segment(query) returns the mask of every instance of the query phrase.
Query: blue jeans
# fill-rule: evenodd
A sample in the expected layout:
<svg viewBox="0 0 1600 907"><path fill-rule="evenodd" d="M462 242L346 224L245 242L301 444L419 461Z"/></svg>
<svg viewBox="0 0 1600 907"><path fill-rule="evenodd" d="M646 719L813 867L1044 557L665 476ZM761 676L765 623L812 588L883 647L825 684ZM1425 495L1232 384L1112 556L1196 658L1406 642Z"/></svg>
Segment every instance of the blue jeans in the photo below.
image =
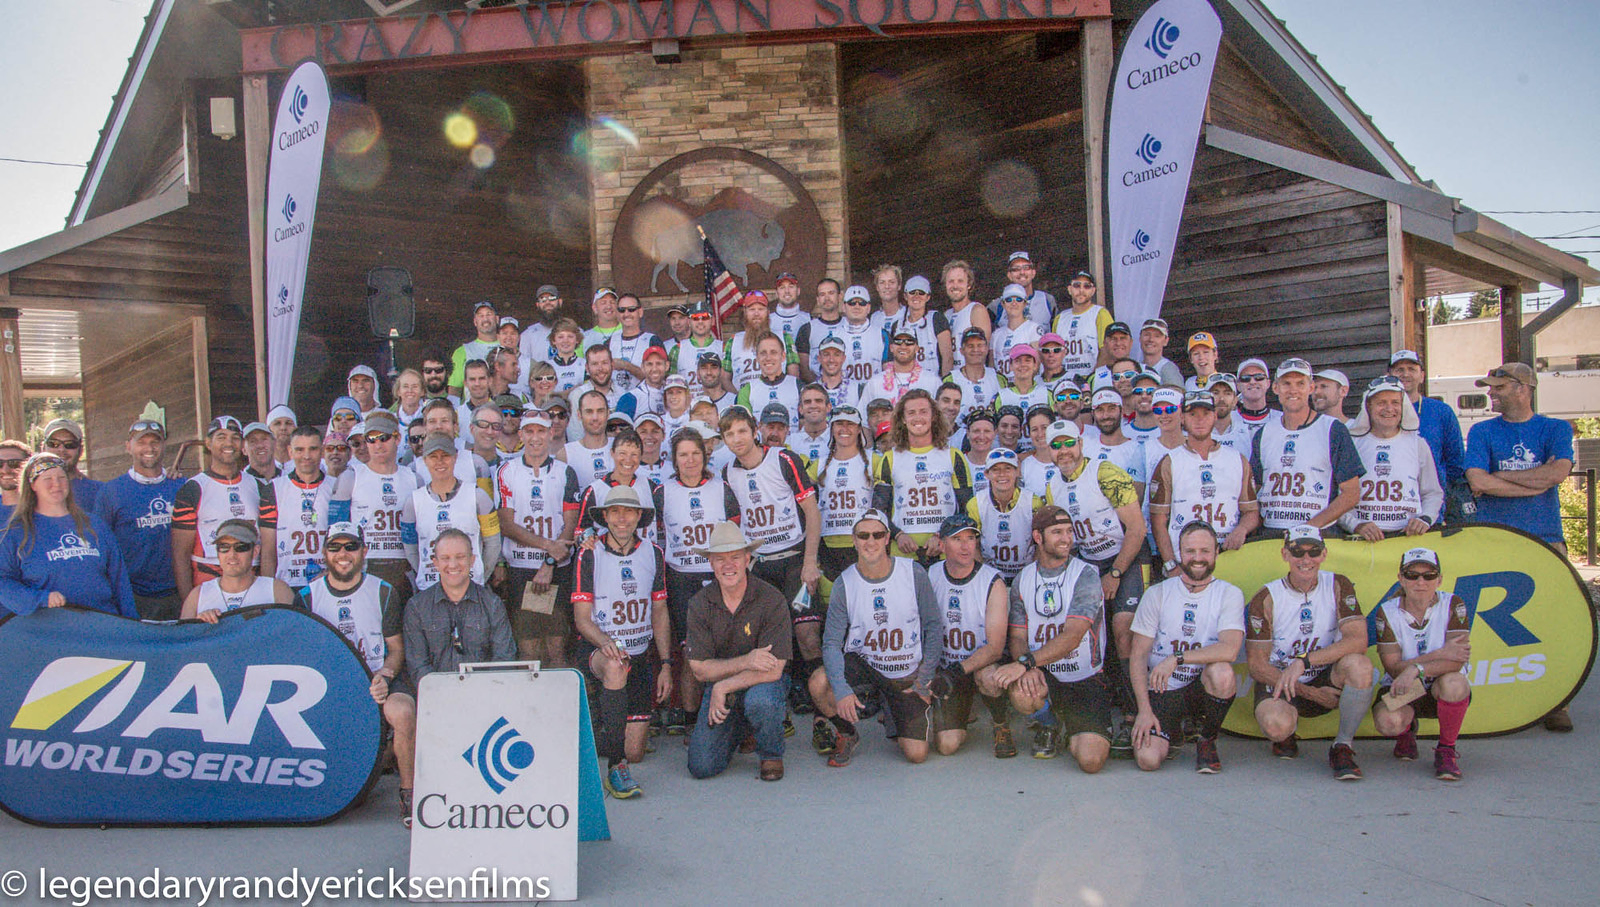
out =
<svg viewBox="0 0 1600 907"><path fill-rule="evenodd" d="M758 684L732 695L742 697L742 705L732 710L726 720L715 726L709 725L711 688L705 687L697 723L690 733L688 744L688 767L692 776L700 779L713 777L726 770L735 749L747 734L753 734L758 755L763 760L782 758L786 746L782 723L786 713L789 682L787 675L775 681Z"/></svg>

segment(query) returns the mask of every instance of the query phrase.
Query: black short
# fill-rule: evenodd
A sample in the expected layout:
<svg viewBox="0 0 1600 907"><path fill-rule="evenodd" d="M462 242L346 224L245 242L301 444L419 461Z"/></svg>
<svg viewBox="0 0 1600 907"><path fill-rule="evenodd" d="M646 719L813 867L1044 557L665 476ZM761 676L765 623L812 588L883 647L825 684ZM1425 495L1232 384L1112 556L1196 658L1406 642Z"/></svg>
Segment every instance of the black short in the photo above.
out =
<svg viewBox="0 0 1600 907"><path fill-rule="evenodd" d="M402 668L397 675L388 681L388 691L390 695L399 694L410 695L414 700L417 695L415 686L412 681L408 671Z"/></svg>
<svg viewBox="0 0 1600 907"><path fill-rule="evenodd" d="M974 700L980 695L974 677L969 674L964 674L957 680L948 698L934 700L932 713L933 729L936 733L950 731L965 730L969 721Z"/></svg>
<svg viewBox="0 0 1600 907"><path fill-rule="evenodd" d="M793 548L775 558L757 556L751 567L751 573L777 588L783 595L786 602L792 602L801 587L801 575L804 557L802 548ZM805 610L794 612L794 624L821 622L826 614L826 602L819 601L817 596L812 596L810 604Z"/></svg>
<svg viewBox="0 0 1600 907"><path fill-rule="evenodd" d="M837 581L843 571L857 562L858 554L853 545L840 548L835 548L824 545L819 548L819 568L824 577L831 582Z"/></svg>
<svg viewBox="0 0 1600 907"><path fill-rule="evenodd" d="M1048 671L1044 670L1051 708L1061 721L1064 735L1068 738L1084 732L1110 739L1109 728L1113 705L1112 695L1106 678L1103 672L1075 682L1063 682Z"/></svg>
<svg viewBox="0 0 1600 907"><path fill-rule="evenodd" d="M1113 615L1125 613L1131 615L1136 611L1145 589L1144 573L1136 561L1122 576L1114 597L1106 601L1106 614ZM1100 576L1104 577L1113 569L1114 559L1102 562L1088 561L1090 565L1096 567Z"/></svg>
<svg viewBox="0 0 1600 907"><path fill-rule="evenodd" d="M1303 718L1314 718L1328 713L1331 709L1297 695L1290 702L1296 709L1299 716ZM1300 686L1309 686L1319 688L1330 688L1342 692L1342 687L1334 682L1332 665L1324 666L1322 671L1311 682L1302 682ZM1254 704L1259 705L1263 700L1272 698L1272 690L1270 685L1258 683L1254 684Z"/></svg>
<svg viewBox="0 0 1600 907"><path fill-rule="evenodd" d="M930 706L922 698L911 691L912 679L894 680L886 678L857 653L845 653L845 678L859 700L877 694L887 706L889 717L886 727L890 739L902 737L927 741L930 729Z"/></svg>
<svg viewBox="0 0 1600 907"><path fill-rule="evenodd" d="M668 565L666 579L667 603L670 620L672 642L675 647L683 645L686 637L687 623L687 610L690 599L712 580L712 575L709 571L702 573L686 573Z"/></svg>
<svg viewBox="0 0 1600 907"><path fill-rule="evenodd" d="M526 587L538 570L532 568L507 566L503 597L514 634L518 641L571 635L573 620L571 596L572 565L568 565L555 567L552 572L552 582L555 589L554 606L549 614L522 609L521 602Z"/></svg>
<svg viewBox="0 0 1600 907"><path fill-rule="evenodd" d="M389 583L394 589L397 602L409 602L415 591L411 578L411 569L408 561L401 559L370 559L365 562L365 573L375 576Z"/></svg>
<svg viewBox="0 0 1600 907"><path fill-rule="evenodd" d="M1173 734L1181 734L1183 718L1190 717L1198 720L1204 718L1205 694L1201 677L1197 677L1181 689L1160 692L1150 691L1148 695L1151 709L1161 727L1159 735L1169 740L1173 739Z"/></svg>
<svg viewBox="0 0 1600 907"><path fill-rule="evenodd" d="M642 654L632 657L625 687L627 698L628 722L648 722L653 717L656 658L651 649ZM597 650L588 640L580 640L578 647L578 662L586 677L596 692L603 688L600 678L593 674L591 667L591 657Z"/></svg>

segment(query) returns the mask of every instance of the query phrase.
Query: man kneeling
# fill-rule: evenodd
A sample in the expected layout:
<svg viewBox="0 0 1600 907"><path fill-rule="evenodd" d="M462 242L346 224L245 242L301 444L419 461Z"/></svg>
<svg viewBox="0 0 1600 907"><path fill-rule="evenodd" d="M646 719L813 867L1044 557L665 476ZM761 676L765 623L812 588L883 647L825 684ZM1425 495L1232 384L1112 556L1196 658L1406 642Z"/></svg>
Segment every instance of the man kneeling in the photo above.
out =
<svg viewBox="0 0 1600 907"><path fill-rule="evenodd" d="M1187 523L1178 537L1179 574L1152 586L1142 597L1131 628L1133 634L1129 664L1130 681L1138 711L1131 736L1138 766L1152 772L1164 763L1175 734L1181 746L1183 721L1186 716L1200 725L1196 756L1196 772L1215 773L1221 769L1216 739L1238 688L1232 664L1242 646L1244 635L1244 602L1241 589L1213 575L1219 547L1217 534L1208 522Z"/></svg>
<svg viewBox="0 0 1600 907"><path fill-rule="evenodd" d="M749 572L752 549L761 544L748 542L736 523L716 523L704 548L695 551L709 560L714 581L697 592L687 604L686 635L688 665L696 680L704 686L697 721L689 736L688 768L694 778L712 778L727 768L734 750L746 736L753 736L760 759L759 777L766 782L783 778L784 731L783 724L789 682L784 670L792 656L793 621L782 592Z"/></svg>

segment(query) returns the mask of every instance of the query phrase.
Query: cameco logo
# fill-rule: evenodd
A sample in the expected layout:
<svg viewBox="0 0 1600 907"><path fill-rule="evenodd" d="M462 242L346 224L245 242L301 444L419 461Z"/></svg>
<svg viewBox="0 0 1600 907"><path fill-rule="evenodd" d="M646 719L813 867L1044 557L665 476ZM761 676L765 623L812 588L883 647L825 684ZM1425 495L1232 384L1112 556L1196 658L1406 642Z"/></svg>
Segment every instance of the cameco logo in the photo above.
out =
<svg viewBox="0 0 1600 907"><path fill-rule="evenodd" d="M296 203L292 195L286 195L285 201L282 210L283 215L286 222L292 222L294 214L297 208Z"/></svg>
<svg viewBox="0 0 1600 907"><path fill-rule="evenodd" d="M1162 142L1147 132L1142 140L1136 154L1147 164L1152 164L1161 152ZM289 203L292 207L292 198Z"/></svg>
<svg viewBox="0 0 1600 907"><path fill-rule="evenodd" d="M1151 34L1144 43L1145 47L1150 50L1163 60L1167 59L1173 49L1180 34L1179 28L1174 24L1163 18L1158 18L1152 30Z"/></svg>
<svg viewBox="0 0 1600 907"><path fill-rule="evenodd" d="M309 98L302 87L297 85L294 89L290 105L290 113L297 124L302 122L303 118L309 107ZM1164 53L1160 55L1165 57Z"/></svg>
<svg viewBox="0 0 1600 907"><path fill-rule="evenodd" d="M1148 248L1152 242L1152 237L1141 228L1136 229L1131 239L1131 244L1136 252L1123 255L1119 260L1124 265L1131 265L1160 258L1162 253L1159 248Z"/></svg>
<svg viewBox="0 0 1600 907"><path fill-rule="evenodd" d="M463 752L462 757L478 771L486 785L496 794L503 793L507 786L531 766L535 755L533 746L504 717L500 717L487 729L479 740Z"/></svg>
<svg viewBox="0 0 1600 907"><path fill-rule="evenodd" d="M1150 241L1150 236L1141 229L1137 229L1133 238L1132 243L1137 250L1143 251L1147 246Z"/></svg>

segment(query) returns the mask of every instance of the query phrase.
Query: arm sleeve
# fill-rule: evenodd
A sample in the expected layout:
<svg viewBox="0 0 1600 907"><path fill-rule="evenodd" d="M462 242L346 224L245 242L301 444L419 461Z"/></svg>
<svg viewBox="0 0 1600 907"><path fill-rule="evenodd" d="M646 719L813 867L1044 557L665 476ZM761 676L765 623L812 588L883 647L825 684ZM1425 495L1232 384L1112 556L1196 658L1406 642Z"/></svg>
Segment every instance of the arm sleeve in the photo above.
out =
<svg viewBox="0 0 1600 907"><path fill-rule="evenodd" d="M797 502L804 500L815 493L815 486L809 475L805 462L800 456L788 450L779 450L779 459L784 478L794 494Z"/></svg>
<svg viewBox="0 0 1600 907"><path fill-rule="evenodd" d="M943 615L940 610L936 594L926 571L921 565L913 563L913 572L922 637L922 657L916 673L917 682L924 685L931 680L942 661L943 653Z"/></svg>
<svg viewBox="0 0 1600 907"><path fill-rule="evenodd" d="M1249 642L1272 643L1274 639L1274 632L1272 624L1273 605L1270 593L1264 586L1252 598L1247 607L1247 616L1246 638Z"/></svg>
<svg viewBox="0 0 1600 907"><path fill-rule="evenodd" d="M843 646L849 629L849 616L845 583L836 581L833 585L826 616L822 644L822 657L825 673L837 699L853 693L845 678Z"/></svg>
<svg viewBox="0 0 1600 907"><path fill-rule="evenodd" d="M1251 438L1251 449L1249 462L1252 478L1258 489L1263 485L1263 472L1261 446L1263 431L1256 431Z"/></svg>
<svg viewBox="0 0 1600 907"><path fill-rule="evenodd" d="M1365 475L1366 470L1347 428L1342 423L1335 421L1330 430L1330 452L1334 486L1330 491L1330 500L1338 495L1338 486L1353 478L1358 478Z"/></svg>
<svg viewBox="0 0 1600 907"><path fill-rule="evenodd" d="M278 516L274 485L269 481L257 480L259 504L257 524L260 529L277 529Z"/></svg>
<svg viewBox="0 0 1600 907"><path fill-rule="evenodd" d="M1464 451L1463 471L1470 469L1480 469L1490 472L1494 472L1488 437L1490 429L1485 427L1492 423L1486 422L1479 422L1470 427Z"/></svg>
<svg viewBox="0 0 1600 907"><path fill-rule="evenodd" d="M200 488L196 481L189 479L181 486L175 496L172 517L172 525L175 529L198 530L198 507L200 496Z"/></svg>
<svg viewBox="0 0 1600 907"><path fill-rule="evenodd" d="M968 505L974 498L971 466L965 455L957 450L952 450L952 478L958 511L965 511Z"/></svg>

